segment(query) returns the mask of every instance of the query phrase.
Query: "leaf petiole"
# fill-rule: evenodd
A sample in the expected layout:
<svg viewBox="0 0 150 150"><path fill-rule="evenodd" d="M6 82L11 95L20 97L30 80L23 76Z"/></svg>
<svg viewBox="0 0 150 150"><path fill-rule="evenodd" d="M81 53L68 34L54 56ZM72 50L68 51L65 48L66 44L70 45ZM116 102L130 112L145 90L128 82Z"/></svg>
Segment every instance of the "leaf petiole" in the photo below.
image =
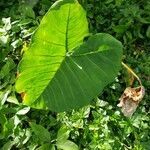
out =
<svg viewBox="0 0 150 150"><path fill-rule="evenodd" d="M134 71L128 66L123 62L121 62L122 65L135 77L138 81L141 86L142 86L142 83L140 79Z"/></svg>

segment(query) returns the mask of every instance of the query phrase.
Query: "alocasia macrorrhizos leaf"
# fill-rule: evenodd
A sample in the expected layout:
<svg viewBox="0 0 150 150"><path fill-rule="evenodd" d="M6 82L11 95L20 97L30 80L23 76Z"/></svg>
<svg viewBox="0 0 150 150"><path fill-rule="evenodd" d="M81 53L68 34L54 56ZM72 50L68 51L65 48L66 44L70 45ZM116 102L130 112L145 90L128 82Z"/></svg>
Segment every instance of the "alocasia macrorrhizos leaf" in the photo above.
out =
<svg viewBox="0 0 150 150"><path fill-rule="evenodd" d="M16 83L16 90L20 93L24 93L23 103L32 107L39 108L47 108L54 111L62 111L74 108L77 108L85 105L102 91L104 87L114 79L119 69L122 53L122 47L121 43L108 34L102 33L91 36L87 41L83 43L84 37L88 35L88 26L85 12L80 5L76 0L62 0L55 3L44 17L42 20L40 25L33 37L29 49L25 53L21 62L19 66L19 76Z"/></svg>

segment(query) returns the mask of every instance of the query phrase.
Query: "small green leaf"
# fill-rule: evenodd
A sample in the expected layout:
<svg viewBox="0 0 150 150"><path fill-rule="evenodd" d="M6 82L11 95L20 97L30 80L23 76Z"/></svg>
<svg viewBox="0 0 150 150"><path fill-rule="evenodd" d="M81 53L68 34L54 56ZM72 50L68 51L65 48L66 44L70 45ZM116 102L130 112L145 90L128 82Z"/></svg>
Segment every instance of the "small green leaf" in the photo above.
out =
<svg viewBox="0 0 150 150"><path fill-rule="evenodd" d="M6 30L4 31L9 31L11 28L11 24L10 17L8 18L2 18L2 22L4 23L4 27L2 27Z"/></svg>
<svg viewBox="0 0 150 150"><path fill-rule="evenodd" d="M57 142L56 144L59 149L66 150L79 150L78 146L73 142L69 140L68 140L61 142Z"/></svg>
<svg viewBox="0 0 150 150"><path fill-rule="evenodd" d="M62 144L64 140L65 141L68 139L69 135L70 132L66 126L62 126L59 130L57 136L57 140L58 142L62 142Z"/></svg>
<svg viewBox="0 0 150 150"><path fill-rule="evenodd" d="M20 39L18 39L11 43L11 46L14 48L16 48L20 46L21 44L22 46L22 39L18 38Z"/></svg>
<svg viewBox="0 0 150 150"><path fill-rule="evenodd" d="M0 37L0 42L4 47L8 42L9 36L7 35L3 36L5 35L1 36Z"/></svg>
<svg viewBox="0 0 150 150"><path fill-rule="evenodd" d="M9 141L5 143L1 149L2 150L11 150L12 146L16 143L13 141Z"/></svg>
<svg viewBox="0 0 150 150"><path fill-rule="evenodd" d="M5 92L1 92L0 90L0 106L1 106L5 103L7 99L9 94L10 94L10 90L9 90Z"/></svg>
<svg viewBox="0 0 150 150"><path fill-rule="evenodd" d="M55 150L54 145L50 144L43 144L43 145L36 149L37 150Z"/></svg>
<svg viewBox="0 0 150 150"><path fill-rule="evenodd" d="M51 139L50 134L47 129L46 130L43 126L33 123L30 124L30 125L32 129L35 134L39 139L41 142L50 142Z"/></svg>
<svg viewBox="0 0 150 150"><path fill-rule="evenodd" d="M16 65L14 61L12 60L14 59L8 58L5 65L1 68L0 73L0 79L1 79L8 75L12 69L14 69Z"/></svg>
<svg viewBox="0 0 150 150"><path fill-rule="evenodd" d="M113 27L114 32L119 33L124 33L127 29L127 25L117 25Z"/></svg>
<svg viewBox="0 0 150 150"><path fill-rule="evenodd" d="M7 120L5 116L5 115L0 112L0 124L2 128L0 129L3 130L4 124L5 124ZM4 137L2 130L1 132L0 130L0 139L3 139Z"/></svg>
<svg viewBox="0 0 150 150"><path fill-rule="evenodd" d="M14 96L10 96L7 98L7 102L17 104L18 105L19 104L18 99Z"/></svg>
<svg viewBox="0 0 150 150"><path fill-rule="evenodd" d="M19 115L23 115L27 114L30 110L30 107L26 107L20 110L15 114Z"/></svg>
<svg viewBox="0 0 150 150"><path fill-rule="evenodd" d="M31 6L26 4L24 4L23 6L22 4L21 11L25 17L33 18L34 19L35 18L35 14Z"/></svg>
<svg viewBox="0 0 150 150"><path fill-rule="evenodd" d="M3 126L7 120L5 116L5 115L0 112L0 124Z"/></svg>
<svg viewBox="0 0 150 150"><path fill-rule="evenodd" d="M30 129L29 128L25 130L25 136L27 136L23 139L22 143L25 144L28 142L32 134Z"/></svg>
<svg viewBox="0 0 150 150"><path fill-rule="evenodd" d="M150 25L147 29L146 34L147 37L150 38Z"/></svg>
<svg viewBox="0 0 150 150"><path fill-rule="evenodd" d="M19 124L20 122L21 124L21 121L17 115L16 114L13 118L14 122L14 128L16 128Z"/></svg>
<svg viewBox="0 0 150 150"><path fill-rule="evenodd" d="M65 150L78 150L78 146L74 143L71 141L67 140L69 137L70 130L65 126L62 126L59 130L57 136L57 143L56 144L58 148Z"/></svg>
<svg viewBox="0 0 150 150"><path fill-rule="evenodd" d="M12 135L15 128L14 119L13 117L11 118L7 121L5 122L4 127L2 132L5 138L6 138L11 135Z"/></svg>

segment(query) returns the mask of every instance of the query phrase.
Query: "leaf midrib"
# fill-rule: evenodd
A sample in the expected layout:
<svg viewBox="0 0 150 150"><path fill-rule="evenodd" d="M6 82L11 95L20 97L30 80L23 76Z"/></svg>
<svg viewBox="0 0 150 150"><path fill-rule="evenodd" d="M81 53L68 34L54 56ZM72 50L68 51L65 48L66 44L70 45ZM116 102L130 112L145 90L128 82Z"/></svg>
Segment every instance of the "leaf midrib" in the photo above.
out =
<svg viewBox="0 0 150 150"><path fill-rule="evenodd" d="M65 40L65 44L66 54L69 50L68 45L68 33L69 27L70 13L70 4L68 7L68 11L67 22L66 27ZM37 100L38 100L38 99L43 93L47 88L47 87L53 79L51 79L43 91L33 103ZM60 67L61 65L65 59L66 58L63 56L61 57L64 57L64 59L63 59L61 64L60 62ZM59 69L58 69L55 74L56 74ZM54 44L56 45L55 42ZM53 43L52 42L52 44L53 44ZM61 44L61 46L62 46L62 45ZM54 74L54 76L55 76L55 75Z"/></svg>
<svg viewBox="0 0 150 150"><path fill-rule="evenodd" d="M68 45L68 30L69 26L70 14L70 8L71 6L69 4L68 11L67 23L66 28L66 32L65 36L66 36L65 42L66 54L69 50Z"/></svg>

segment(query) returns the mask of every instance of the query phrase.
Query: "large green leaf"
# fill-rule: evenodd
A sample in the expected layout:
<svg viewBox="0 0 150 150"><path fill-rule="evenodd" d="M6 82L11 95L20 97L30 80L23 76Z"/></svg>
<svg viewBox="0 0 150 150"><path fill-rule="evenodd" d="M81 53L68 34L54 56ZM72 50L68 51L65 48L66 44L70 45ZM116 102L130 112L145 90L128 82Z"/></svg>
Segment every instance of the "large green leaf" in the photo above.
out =
<svg viewBox="0 0 150 150"><path fill-rule="evenodd" d="M51 81L61 64L65 57L66 53L82 43L85 36L88 35L88 26L85 12L79 4L74 0L65 0L63 1L59 1L54 4L47 13L42 20L40 25L36 32L32 38L32 41L30 47L24 56L20 64L19 69L20 76L19 77L16 86L17 91L20 93L25 93L24 103L28 104L33 102L41 95L43 91ZM44 102L38 107L44 107Z"/></svg>
<svg viewBox="0 0 150 150"><path fill-rule="evenodd" d="M84 43L83 42L84 37L88 34L88 27L85 13L81 6L74 0L62 0L54 4L42 20L40 25L33 37L31 44L28 51L24 55L22 60L19 66L19 76L16 83L16 88L19 93L24 93L23 102L27 105L37 108L48 108L55 111L62 111L83 106L87 104L96 96L100 93L107 84L113 81L119 70L122 52L122 46L120 42L115 39L111 36L103 33L92 36Z"/></svg>

